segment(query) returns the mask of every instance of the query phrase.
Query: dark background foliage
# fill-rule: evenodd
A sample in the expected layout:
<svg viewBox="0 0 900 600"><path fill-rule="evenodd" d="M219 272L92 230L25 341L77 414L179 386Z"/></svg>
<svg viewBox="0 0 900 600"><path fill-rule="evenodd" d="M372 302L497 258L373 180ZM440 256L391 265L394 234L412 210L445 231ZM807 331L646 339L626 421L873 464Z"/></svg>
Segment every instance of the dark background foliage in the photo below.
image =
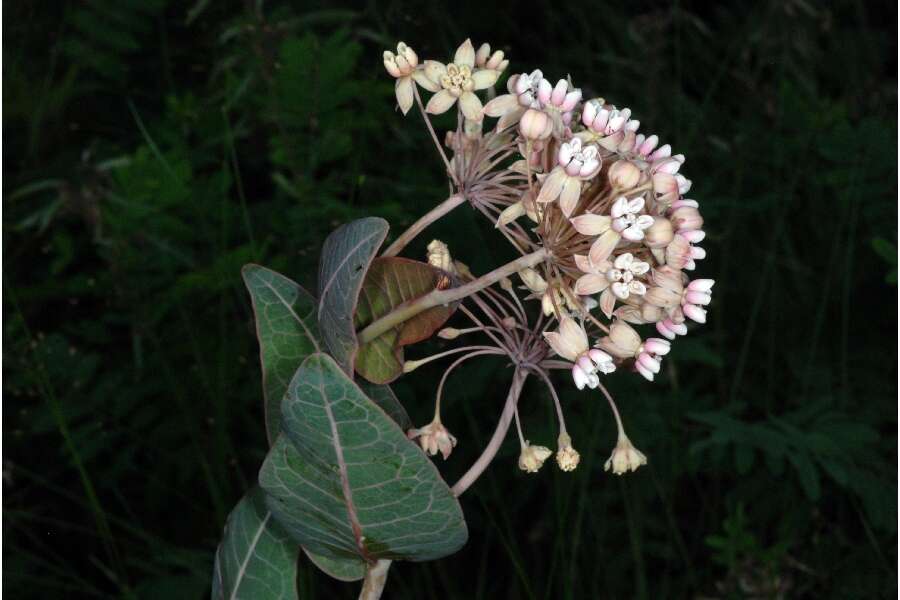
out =
<svg viewBox="0 0 900 600"><path fill-rule="evenodd" d="M395 565L389 579L390 598L870 598L896 594L897 200L896 7L893 3L781 1L721 2L548 3L540 10L519 2L327 3L89 0L4 4L3 89L3 376L3 585L10 597L203 598L208 592L213 554L227 513L254 480L265 451L258 358L250 305L238 272L244 262L262 262L313 288L319 246L335 225L363 215L388 218L394 235L446 194L441 167L416 113L400 117L379 54L403 38L424 58L446 59L467 35L508 51L511 73L539 66L553 79L569 73L588 93L634 109L644 126L687 155L686 170L707 221L709 255L697 272L717 280L710 323L678 342L657 384L618 374L610 380L634 441L651 459L639 472L620 479L601 472L615 437L607 407L594 395L566 392L563 399L583 465L571 475L548 467L534 477L517 471L512 438L485 477L462 500L472 536L464 551L436 563ZM453 376L444 419L462 442L441 471L453 482L487 440L508 385L507 368L490 358ZM418 257L431 237L440 237L478 273L511 256L490 225L462 207L409 248ZM417 423L427 420L441 366L430 365L394 386ZM523 413L529 439L549 446L556 437L547 392L527 385ZM356 598L357 586L333 582L306 563L301 567L301 598ZM441 343L409 348L408 357L424 356Z"/></svg>

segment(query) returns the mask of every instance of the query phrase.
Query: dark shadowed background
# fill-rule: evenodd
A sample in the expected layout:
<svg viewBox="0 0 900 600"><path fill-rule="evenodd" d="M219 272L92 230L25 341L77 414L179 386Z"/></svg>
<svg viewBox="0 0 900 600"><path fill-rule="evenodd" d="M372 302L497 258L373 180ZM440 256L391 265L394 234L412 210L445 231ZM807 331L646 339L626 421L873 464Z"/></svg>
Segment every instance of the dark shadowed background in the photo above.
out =
<svg viewBox="0 0 900 600"><path fill-rule="evenodd" d="M245 262L260 262L313 288L319 246L336 225L367 214L386 217L394 235L447 194L441 167L417 113L401 118L380 55L402 38L424 58L446 61L465 37L506 50L512 73L540 67L551 80L569 75L586 93L632 109L643 125L688 157L684 168L705 215L709 256L696 272L717 281L708 325L677 341L656 384L619 373L609 379L632 439L649 457L649 466L620 479L601 471L616 438L607 407L598 396L565 391L563 400L582 465L571 475L550 467L533 476L518 471L513 435L486 476L462 497L471 539L460 553L435 563L394 565L388 585L388 598L894 598L897 579L897 219L896 4L884 2L554 2L541 9L519 2L328 3L88 0L5 4L3 15L3 585L10 598L202 598L208 594L213 556L227 513L252 483L266 451L258 357L250 304L238 271ZM480 451L500 410L511 371L490 358L453 375L443 420L461 442L441 471L453 482ZM512 257L493 227L463 206L411 246L406 254L419 258L432 236L445 240L458 258L480 273ZM394 385L417 424L429 420L440 365L432 364ZM553 407L545 389L527 385L522 415L532 442L554 445ZM334 582L305 562L299 582L302 598L356 598L359 585ZM409 348L409 357L426 356L444 341Z"/></svg>

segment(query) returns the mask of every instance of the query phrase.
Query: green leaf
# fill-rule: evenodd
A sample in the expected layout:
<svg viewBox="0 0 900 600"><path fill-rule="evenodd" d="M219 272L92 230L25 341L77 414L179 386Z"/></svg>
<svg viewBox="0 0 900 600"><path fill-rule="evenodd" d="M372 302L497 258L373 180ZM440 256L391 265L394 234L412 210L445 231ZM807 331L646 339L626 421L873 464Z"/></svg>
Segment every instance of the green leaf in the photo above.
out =
<svg viewBox="0 0 900 600"><path fill-rule="evenodd" d="M276 272L255 264L248 264L242 270L242 275L252 300L260 349L262 371L266 427L269 443L273 443L280 431L281 415L281 403L293 375L298 367L307 356L322 349L319 343L315 299L296 283Z"/></svg>
<svg viewBox="0 0 900 600"><path fill-rule="evenodd" d="M216 552L211 596L213 600L225 599L268 600L298 598L296 583L299 548L275 521L266 507L264 493L255 486L236 506L226 522L223 539Z"/></svg>
<svg viewBox="0 0 900 600"><path fill-rule="evenodd" d="M268 454L260 473L260 483L267 494L267 503L276 518L297 541L315 553L334 558L428 560L439 558L457 551L467 540L467 529L460 506L431 461L404 434L402 430L353 383L330 356L316 353L307 359L294 376L282 406L284 431Z"/></svg>
<svg viewBox="0 0 900 600"><path fill-rule="evenodd" d="M321 351L323 347L315 317L316 301L307 291L290 279L274 271L255 264L247 264L242 271L244 281L251 295L260 347L267 432L270 444L274 442L280 430L281 414L281 403L293 375L306 357L315 352ZM367 395L405 430L412 426L409 417L390 387L361 382Z"/></svg>
<svg viewBox="0 0 900 600"><path fill-rule="evenodd" d="M364 280L355 317L357 331L400 306L434 290L446 274L426 263L398 257L381 257L373 261ZM402 324L360 347L355 364L356 372L374 383L388 383L401 375L403 371L403 346L426 339L445 323L455 309L455 305L435 307L422 312Z"/></svg>
<svg viewBox="0 0 900 600"><path fill-rule="evenodd" d="M364 578L366 571L366 563L358 558L334 558L321 555L315 554L304 548L303 549L308 558L321 570L330 576L338 580L350 582L360 580Z"/></svg>
<svg viewBox="0 0 900 600"><path fill-rule="evenodd" d="M354 315L361 287L367 270L375 254L387 235L389 224L382 218L368 217L345 224L330 234L323 246L318 278L319 290L318 320L323 339L334 358L347 374L352 374L358 346L354 325Z"/></svg>

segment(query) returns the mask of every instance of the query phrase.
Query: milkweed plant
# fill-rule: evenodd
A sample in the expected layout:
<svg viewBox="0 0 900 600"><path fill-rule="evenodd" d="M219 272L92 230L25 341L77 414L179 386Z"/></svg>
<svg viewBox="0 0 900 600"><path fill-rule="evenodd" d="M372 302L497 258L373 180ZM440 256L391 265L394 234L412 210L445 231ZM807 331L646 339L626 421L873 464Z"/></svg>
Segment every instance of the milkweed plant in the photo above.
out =
<svg viewBox="0 0 900 600"><path fill-rule="evenodd" d="M586 98L570 79L548 80L540 69L511 75L499 96L494 87L509 64L502 51L464 41L449 63L421 60L405 42L382 55L385 69L395 81L396 101L404 116L416 106L448 176L451 193L382 250L389 226L382 218L365 218L341 226L323 244L316 297L286 277L257 265L247 265L242 273L252 299L262 362L266 428L270 447L255 486L230 514L215 560L213 598L296 598L297 562L301 551L328 575L344 581L362 581L361 600L380 598L392 560L435 560L459 550L467 540L467 528L458 499L492 463L513 422L520 446L518 469L538 475L551 455L561 471L574 471L581 458L568 432L552 371L565 371L561 384L604 396L619 432L604 469L618 476L639 469L648 458L632 444L604 379L623 374L653 381L677 336L687 335L689 322L704 324L714 280L689 277L706 252L698 245L705 237L698 201L686 198L692 182L680 172L685 158L652 134L639 133L640 123L628 108L617 108L601 98ZM492 436L476 462L452 486L445 482L429 457L448 459L459 440L442 424L441 399L449 374L468 360L488 356L505 356L512 368L511 382ZM484 274L473 273L463 261L466 248L452 249L439 240L430 241L423 261L400 256L409 243L435 222L463 204L483 215L519 257ZM424 364L441 360L450 363L436 385L434 419L415 427L388 384ZM530 440L518 416L519 395L529 376L546 386L554 402L559 434L555 449ZM425 358L405 358L405 347L435 336L461 345ZM441 137L431 124L431 115L454 111L457 127Z"/></svg>

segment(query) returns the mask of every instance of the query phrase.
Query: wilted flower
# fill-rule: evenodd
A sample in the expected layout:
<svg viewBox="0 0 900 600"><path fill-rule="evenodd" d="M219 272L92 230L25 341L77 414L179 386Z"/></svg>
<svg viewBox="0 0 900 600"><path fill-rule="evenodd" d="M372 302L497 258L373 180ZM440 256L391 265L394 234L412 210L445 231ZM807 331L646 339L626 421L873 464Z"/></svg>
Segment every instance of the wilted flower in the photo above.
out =
<svg viewBox="0 0 900 600"><path fill-rule="evenodd" d="M448 458L457 443L457 439L449 433L437 417L433 422L423 428L417 429L410 429L407 433L408 438L412 440L417 438L421 447L428 455L433 456L440 452L445 460Z"/></svg>
<svg viewBox="0 0 900 600"><path fill-rule="evenodd" d="M647 464L647 460L646 456L634 447L628 437L622 431L620 433L617 444L608 460L604 463L604 470L609 471L612 467L612 472L617 475L621 475L629 471L635 471L641 466Z"/></svg>
<svg viewBox="0 0 900 600"><path fill-rule="evenodd" d="M554 453L546 447L542 446L532 446L527 440L521 449L518 465L521 470L531 473L536 473L540 469L547 458Z"/></svg>
<svg viewBox="0 0 900 600"><path fill-rule="evenodd" d="M572 471L577 467L580 461L580 455L572 446L570 436L564 432L558 437L558 449L556 455L556 460L560 469L567 472Z"/></svg>

